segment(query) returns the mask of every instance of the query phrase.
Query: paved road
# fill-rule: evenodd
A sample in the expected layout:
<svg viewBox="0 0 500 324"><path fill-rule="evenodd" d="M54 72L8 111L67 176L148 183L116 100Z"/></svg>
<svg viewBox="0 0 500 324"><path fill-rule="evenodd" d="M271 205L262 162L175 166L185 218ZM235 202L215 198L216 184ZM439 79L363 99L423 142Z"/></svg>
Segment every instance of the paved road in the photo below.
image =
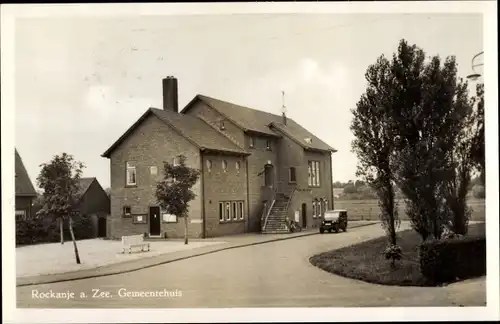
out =
<svg viewBox="0 0 500 324"><path fill-rule="evenodd" d="M117 308L224 307L333 307L378 306L451 306L455 305L480 306L485 305L485 283L483 278L442 288L394 287L374 285L333 275L316 268L309 263L309 257L317 253L363 241L384 234L379 224L353 229L347 233L316 235L229 250L119 275L43 285L22 287L17 288L18 307L55 308ZM167 291L178 296L164 297L118 297L120 289L128 292ZM33 293L51 292L72 292L76 295L70 300L33 298ZM100 298L93 298L93 289L103 293ZM85 293L87 298L80 298L80 293ZM105 297L107 291L112 297Z"/></svg>

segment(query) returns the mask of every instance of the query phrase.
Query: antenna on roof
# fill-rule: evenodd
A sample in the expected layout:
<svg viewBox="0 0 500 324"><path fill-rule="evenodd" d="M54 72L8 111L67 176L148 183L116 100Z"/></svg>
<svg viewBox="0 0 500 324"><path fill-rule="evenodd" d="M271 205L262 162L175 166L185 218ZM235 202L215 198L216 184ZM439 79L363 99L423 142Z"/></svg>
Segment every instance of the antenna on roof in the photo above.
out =
<svg viewBox="0 0 500 324"><path fill-rule="evenodd" d="M286 92L282 91L282 110L283 124L286 125L287 123L286 113L285 98L285 93Z"/></svg>

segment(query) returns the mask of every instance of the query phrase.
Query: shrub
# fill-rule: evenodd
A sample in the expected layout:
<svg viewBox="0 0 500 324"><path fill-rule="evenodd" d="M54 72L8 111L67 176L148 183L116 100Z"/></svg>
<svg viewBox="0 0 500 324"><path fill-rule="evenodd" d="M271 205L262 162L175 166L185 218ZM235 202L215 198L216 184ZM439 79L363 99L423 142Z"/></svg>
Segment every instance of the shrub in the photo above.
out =
<svg viewBox="0 0 500 324"><path fill-rule="evenodd" d="M16 245L25 245L43 243L52 243L60 241L59 227L58 222L47 217L48 218L35 218L23 220L16 220ZM73 228L76 240L87 239L95 237L94 226L91 217L86 215L78 215L73 217ZM65 241L71 241L71 236L68 227L68 220L64 221L63 235Z"/></svg>
<svg viewBox="0 0 500 324"><path fill-rule="evenodd" d="M389 260L389 259L396 260L400 260L402 256L402 249L400 246L392 244L391 244L384 250L383 254L384 254L386 259Z"/></svg>
<svg viewBox="0 0 500 324"><path fill-rule="evenodd" d="M465 279L485 275L486 273L486 240L485 236L464 236L448 239L430 241L423 243L420 247L420 271L428 280L434 283L446 283L455 281L458 279Z"/></svg>

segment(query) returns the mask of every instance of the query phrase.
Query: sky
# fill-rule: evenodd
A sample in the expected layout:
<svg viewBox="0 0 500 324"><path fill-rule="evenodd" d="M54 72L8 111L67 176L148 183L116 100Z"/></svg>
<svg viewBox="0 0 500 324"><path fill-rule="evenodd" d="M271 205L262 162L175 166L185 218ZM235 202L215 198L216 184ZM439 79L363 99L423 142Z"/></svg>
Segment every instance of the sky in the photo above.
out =
<svg viewBox="0 0 500 324"><path fill-rule="evenodd" d="M483 49L483 23L481 14L329 14L262 14L120 17L115 18L99 17L92 18L64 17L16 19L15 28L15 144L34 184L42 163L47 162L56 154L67 152L86 164L83 177L96 177L105 189L110 183L109 160L100 156L150 107L162 107L161 79L170 75L177 77L179 84L179 107L183 107L198 93L272 113L281 114L282 97L280 92L285 91L286 114L339 151L333 155L333 181L355 180L357 158L351 151L352 135L350 131L351 111L366 88L365 71L382 54L392 56L402 38L424 49L427 55L456 56L459 76L464 77L471 73L471 58Z"/></svg>

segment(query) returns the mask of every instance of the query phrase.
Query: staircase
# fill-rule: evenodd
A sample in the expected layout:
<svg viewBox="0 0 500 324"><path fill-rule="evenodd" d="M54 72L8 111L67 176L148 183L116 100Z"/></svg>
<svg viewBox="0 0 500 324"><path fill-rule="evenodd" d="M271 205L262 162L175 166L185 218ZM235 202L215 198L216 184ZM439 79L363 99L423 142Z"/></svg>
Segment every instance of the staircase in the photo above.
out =
<svg viewBox="0 0 500 324"><path fill-rule="evenodd" d="M268 234L285 233L289 233L289 229L286 223L287 213L287 209L289 198L285 194L281 193L276 193L275 199L275 203L271 209L265 225L261 233Z"/></svg>

